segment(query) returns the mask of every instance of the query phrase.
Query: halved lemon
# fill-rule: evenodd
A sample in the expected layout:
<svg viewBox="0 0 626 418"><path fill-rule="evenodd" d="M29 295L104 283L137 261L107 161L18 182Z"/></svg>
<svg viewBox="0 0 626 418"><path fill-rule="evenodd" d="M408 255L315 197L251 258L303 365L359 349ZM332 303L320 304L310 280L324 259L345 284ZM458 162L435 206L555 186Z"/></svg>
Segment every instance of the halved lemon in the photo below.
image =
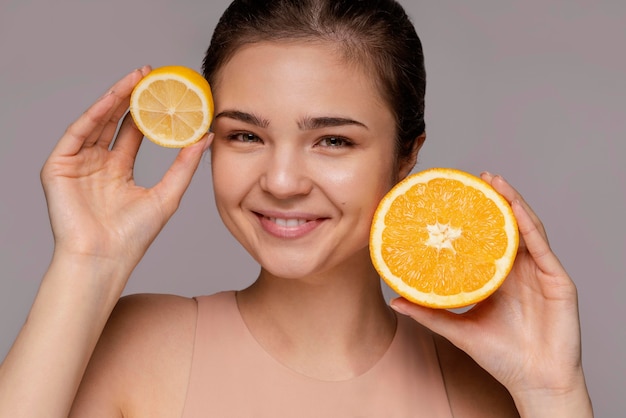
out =
<svg viewBox="0 0 626 418"><path fill-rule="evenodd" d="M392 188L381 201L374 215L370 237L370 251L373 264L385 282L400 295L417 304L437 308L455 308L471 305L488 297L502 284L513 265L519 242L519 232L515 218L508 202L490 185L481 179L465 172L448 168L433 168L409 176Z"/></svg>
<svg viewBox="0 0 626 418"><path fill-rule="evenodd" d="M131 95L130 104L130 111L136 125L145 137L162 146L173 148L186 147L198 141L209 129L213 117L214 107L213 99L210 87L204 77L194 70L183 66L165 66L153 70L144 77L135 87Z"/></svg>

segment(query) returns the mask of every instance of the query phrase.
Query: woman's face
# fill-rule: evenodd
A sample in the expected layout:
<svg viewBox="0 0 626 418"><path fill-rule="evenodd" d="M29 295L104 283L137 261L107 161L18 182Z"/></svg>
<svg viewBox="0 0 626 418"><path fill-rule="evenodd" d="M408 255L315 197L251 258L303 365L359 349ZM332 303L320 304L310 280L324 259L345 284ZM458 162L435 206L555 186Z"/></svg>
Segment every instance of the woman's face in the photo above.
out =
<svg viewBox="0 0 626 418"><path fill-rule="evenodd" d="M393 115L380 96L373 82L361 69L342 60L328 44L298 43L260 43L242 47L222 68L213 87L216 107L213 129L216 135L212 147L212 167L216 203L220 214L228 229L267 272L283 278L301 278L331 271L353 261L369 263L368 242L371 219L378 203L397 177L394 147L395 126Z"/></svg>

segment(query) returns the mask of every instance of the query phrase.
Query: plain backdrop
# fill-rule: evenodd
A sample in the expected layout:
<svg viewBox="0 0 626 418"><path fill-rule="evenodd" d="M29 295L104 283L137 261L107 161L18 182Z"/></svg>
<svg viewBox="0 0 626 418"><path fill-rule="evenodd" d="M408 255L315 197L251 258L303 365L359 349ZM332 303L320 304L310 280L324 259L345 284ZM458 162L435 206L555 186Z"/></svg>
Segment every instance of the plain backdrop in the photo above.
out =
<svg viewBox="0 0 626 418"><path fill-rule="evenodd" d="M622 0L473 0L403 1L424 43L428 80L426 113L428 138L416 170L437 166L455 167L478 174L482 169L502 174L524 194L546 225L552 245L579 288L585 370L597 417L622 417L626 406L625 282L626 145L626 3ZM140 65L182 64L199 69L214 26L228 0L90 0L0 0L0 357L4 357L22 324L50 258L52 242L44 199L38 173L51 149L68 124L120 77ZM165 292L191 296L247 286L257 274L257 267L224 228L214 208L208 157L201 165L180 208L135 271L126 292ZM149 186L159 179L176 153L145 142L141 148L136 168L137 182Z"/></svg>

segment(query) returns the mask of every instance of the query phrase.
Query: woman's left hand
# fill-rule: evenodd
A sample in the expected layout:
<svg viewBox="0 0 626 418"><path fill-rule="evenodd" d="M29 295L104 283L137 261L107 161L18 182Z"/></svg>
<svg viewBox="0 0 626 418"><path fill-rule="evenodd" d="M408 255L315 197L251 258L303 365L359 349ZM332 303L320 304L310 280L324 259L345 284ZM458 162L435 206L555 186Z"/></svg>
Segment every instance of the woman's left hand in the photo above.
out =
<svg viewBox="0 0 626 418"><path fill-rule="evenodd" d="M498 291L469 311L459 314L444 310L435 310L415 305L401 298L392 301L392 306L401 312L408 315L447 339L474 359L478 364L506 387L512 395L521 413L525 409L539 410L541 403L545 412L553 408L555 403L569 403L573 395L575 403L582 401L590 405L582 371L581 356L581 338L576 287L550 247L542 223L518 192L501 177L483 173L482 178L489 183L510 202L520 230L520 245L514 265L508 277ZM575 416L592 416L582 413L579 406Z"/></svg>

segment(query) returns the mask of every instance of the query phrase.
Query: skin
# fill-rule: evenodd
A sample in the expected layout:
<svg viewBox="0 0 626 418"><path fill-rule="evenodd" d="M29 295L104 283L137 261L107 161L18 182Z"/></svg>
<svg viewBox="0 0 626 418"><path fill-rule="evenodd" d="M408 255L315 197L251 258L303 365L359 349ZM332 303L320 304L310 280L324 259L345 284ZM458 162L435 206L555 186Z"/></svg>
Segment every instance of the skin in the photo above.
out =
<svg viewBox="0 0 626 418"><path fill-rule="evenodd" d="M520 229L520 245L514 266L506 281L495 294L464 315L458 316L445 311L428 310L398 298L392 306L449 339L452 343L470 355L475 361L509 389L522 416L587 417L593 414L581 364L580 329L576 287L551 249L542 223L518 192L500 176L483 173L482 178L487 181L510 202Z"/></svg>
<svg viewBox="0 0 626 418"><path fill-rule="evenodd" d="M25 324L0 367L0 416L23 417L66 417L69 411L94 348L113 309L132 271L154 238L175 211L208 143L208 137L191 148L183 149L158 185L148 189L138 186L133 179L133 165L142 137L130 118L126 118L111 150L118 122L127 109L132 88L150 69L146 67L132 72L114 85L76 121L67 129L48 159L41 172L55 244L53 256ZM115 402L108 406L102 400L94 403L92 416L119 416ZM102 394L103 398L110 396L111 392ZM106 392L106 385L99 385Z"/></svg>
<svg viewBox="0 0 626 418"><path fill-rule="evenodd" d="M417 141L412 158L397 162L393 151L393 119L373 85L361 69L346 65L327 44L258 44L238 51L222 70L214 89L216 107L215 134L182 151L159 184L145 190L133 182L132 169L142 136L127 116L110 151L117 122L127 108L130 91L149 67L130 73L70 126L41 171L55 240L55 253L27 321L0 370L0 416L179 417L182 411L191 360L196 311L195 301L177 296L137 295L118 299L131 273L154 238L175 211L204 151L212 144L212 161L217 207L227 227L262 266L257 282L237 295L240 311L250 330L268 352L293 369L320 379L343 379L363 373L379 359L391 341L396 320L382 298L379 281L367 255L368 220L382 194L411 170L424 137ZM576 289L549 247L541 223L516 190L499 176L482 176L512 203L523 241L512 273L497 294L464 315L420 308L398 298L391 307L433 329L447 390L455 417L524 416L534 417L593 416L581 368ZM343 123L330 127L302 123L318 117L342 117ZM271 218L305 218L309 224L285 228ZM330 137L345 137L354 145L343 147Z"/></svg>
<svg viewBox="0 0 626 418"><path fill-rule="evenodd" d="M226 226L262 267L255 285L237 294L239 307L250 330L268 351L287 365L306 374L332 380L350 377L367 369L382 355L394 334L395 320L380 295L378 276L369 261L368 242L370 220L379 201L398 175L394 152L394 118L368 77L340 60L333 49L323 45L279 44L259 44L241 49L220 72L215 92L217 107L213 129L216 135L212 147L212 164L217 206ZM300 226L285 226L273 218L300 220ZM363 344L370 348L362 356L354 355ZM259 70L247 68L252 61Z"/></svg>
<svg viewBox="0 0 626 418"><path fill-rule="evenodd" d="M318 46L260 44L241 49L221 70L215 93L217 105L213 130L216 134L212 147L212 167L218 211L230 231L262 267L261 276L308 279L320 274L331 276L334 269L358 252L363 263L368 265L367 244L370 222L377 204L397 176L393 146L395 132L393 116L365 75L340 62L331 48ZM273 217L307 220L303 225L285 227L271 221ZM245 68L250 61L261 69Z"/></svg>

